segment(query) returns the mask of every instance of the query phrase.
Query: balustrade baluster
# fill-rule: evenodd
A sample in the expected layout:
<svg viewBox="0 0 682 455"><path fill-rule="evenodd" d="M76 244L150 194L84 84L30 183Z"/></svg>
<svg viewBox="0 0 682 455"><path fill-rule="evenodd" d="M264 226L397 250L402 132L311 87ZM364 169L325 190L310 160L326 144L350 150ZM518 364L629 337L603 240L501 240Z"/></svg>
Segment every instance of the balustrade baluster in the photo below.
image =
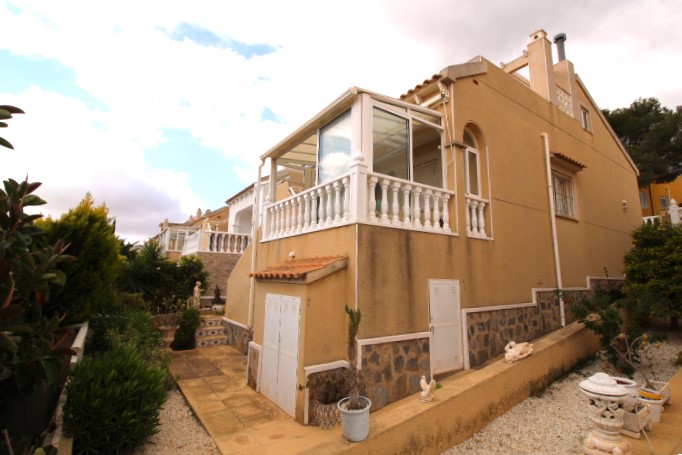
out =
<svg viewBox="0 0 682 455"><path fill-rule="evenodd" d="M306 193L303 195L304 205L304 214L303 231L308 231L310 228L310 218L311 214L310 211L311 207L310 206L310 202L311 198L310 193Z"/></svg>
<svg viewBox="0 0 682 455"><path fill-rule="evenodd" d="M449 217L449 200L450 196L446 193L443 198L443 210L442 214L443 220L443 230L447 232L450 232Z"/></svg>
<svg viewBox="0 0 682 455"><path fill-rule="evenodd" d="M326 213L325 226L328 227L332 225L333 217L333 198L332 191L333 189L331 184L325 184L326 198Z"/></svg>
<svg viewBox="0 0 682 455"><path fill-rule="evenodd" d="M387 179L382 179L381 184L381 190L382 194L381 199L381 210L380 221L384 224L388 224L388 188L390 181Z"/></svg>
<svg viewBox="0 0 682 455"><path fill-rule="evenodd" d="M420 208L420 199L422 191L422 188L416 185L413 197L414 197L413 212L413 227L420 229L422 228Z"/></svg>
<svg viewBox="0 0 682 455"><path fill-rule="evenodd" d="M433 225L431 220L432 216L430 206L432 194L432 190L428 189L424 192L424 229L431 229Z"/></svg>
<svg viewBox="0 0 682 455"><path fill-rule="evenodd" d="M401 183L395 180L391 186L392 188L392 218L391 223L396 226L400 225L399 213L400 209L398 196Z"/></svg>
<svg viewBox="0 0 682 455"><path fill-rule="evenodd" d="M291 226L291 201L286 201L284 205L285 207L284 213L285 219L285 229L284 234L287 235L290 233L292 227Z"/></svg>
<svg viewBox="0 0 682 455"><path fill-rule="evenodd" d="M376 195L375 197L376 186L378 181L378 177L372 175L369 179L368 191L369 197L369 204L368 217L371 222L377 222L376 209Z"/></svg>
<svg viewBox="0 0 682 455"><path fill-rule="evenodd" d="M275 236L278 237L283 233L283 225L282 221L283 219L282 214L282 210L283 208L281 204L279 204L275 206L275 216L274 218L276 221Z"/></svg>
<svg viewBox="0 0 682 455"><path fill-rule="evenodd" d="M471 230L471 224L472 222L470 214L471 210L471 201L472 200L467 197L465 197L465 201L466 209L465 211L466 223L467 234L469 235L472 231Z"/></svg>
<svg viewBox="0 0 682 455"><path fill-rule="evenodd" d="M319 198L319 212L318 225L318 229L324 226L326 218L326 209L327 205L325 199L326 194L323 188L321 186L318 190Z"/></svg>
<svg viewBox="0 0 682 455"><path fill-rule="evenodd" d="M433 220L434 226L433 226L435 230L440 231L441 229L441 218L440 211L441 197L441 193L442 192L438 191L434 193L433 208Z"/></svg>
<svg viewBox="0 0 682 455"><path fill-rule="evenodd" d="M338 180L333 181L334 203L334 213L333 224L338 225L341 220L341 194L340 190L341 182Z"/></svg>
<svg viewBox="0 0 682 455"><path fill-rule="evenodd" d="M297 196L295 200L295 206L297 211L296 226L296 232L298 233L302 231L303 227L303 204L303 200L301 196Z"/></svg>
<svg viewBox="0 0 682 455"><path fill-rule="evenodd" d="M311 213L310 230L315 230L318 225L318 208L319 204L318 197L318 190L313 190L311 193Z"/></svg>
<svg viewBox="0 0 682 455"><path fill-rule="evenodd" d="M485 224L486 226L484 213L485 205L487 205L483 202L479 202L478 207L478 211L479 229L478 231L481 236L486 237L487 235L485 229Z"/></svg>
<svg viewBox="0 0 682 455"><path fill-rule="evenodd" d="M477 236L478 234L478 212L477 208L478 206L478 202L472 199L471 204L471 211L472 227L471 232L472 230L472 235Z"/></svg>
<svg viewBox="0 0 682 455"><path fill-rule="evenodd" d="M342 179L343 187L344 202L343 207L343 221L347 223L350 219L350 177L345 177Z"/></svg>
<svg viewBox="0 0 682 455"><path fill-rule="evenodd" d="M404 185L402 190L403 192L403 226L408 227L412 227L411 219L410 210L410 193L412 186L408 184Z"/></svg>

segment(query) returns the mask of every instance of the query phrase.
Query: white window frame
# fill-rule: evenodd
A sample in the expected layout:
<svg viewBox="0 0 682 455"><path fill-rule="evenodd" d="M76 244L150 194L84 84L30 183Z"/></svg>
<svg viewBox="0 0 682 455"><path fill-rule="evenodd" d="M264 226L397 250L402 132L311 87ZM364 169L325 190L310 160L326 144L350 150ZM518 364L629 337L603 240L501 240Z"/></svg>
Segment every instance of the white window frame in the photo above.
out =
<svg viewBox="0 0 682 455"><path fill-rule="evenodd" d="M552 185L554 201L554 207L555 215L572 219L578 219L577 195L574 175L564 172L558 170L553 168L551 172L552 174Z"/></svg>
<svg viewBox="0 0 682 455"><path fill-rule="evenodd" d="M642 210L643 209L648 209L648 200L645 193L642 191L639 192L639 197Z"/></svg>
<svg viewBox="0 0 682 455"><path fill-rule="evenodd" d="M424 118L414 114L414 110L407 108L391 105L378 100L373 99L369 104L368 102L370 123L366 129L371 132L373 131L374 107L402 118L408 122L408 176L407 180L414 182L413 135L413 121L416 120L438 131L440 136L441 163L443 163L440 170L441 176L441 188L447 189L445 170L445 159L443 143L443 138L444 126L431 122Z"/></svg>
<svg viewBox="0 0 682 455"><path fill-rule="evenodd" d="M591 131L591 119L590 110L586 107L585 106L581 106L580 108L581 112L581 124L584 129L588 131Z"/></svg>
<svg viewBox="0 0 682 455"><path fill-rule="evenodd" d="M481 197L481 180L480 173L481 169L480 162L480 151L472 147L465 147L465 175L466 193L476 196ZM475 155L476 165L477 192L473 192L471 188L470 173L470 157L473 153L474 157Z"/></svg>

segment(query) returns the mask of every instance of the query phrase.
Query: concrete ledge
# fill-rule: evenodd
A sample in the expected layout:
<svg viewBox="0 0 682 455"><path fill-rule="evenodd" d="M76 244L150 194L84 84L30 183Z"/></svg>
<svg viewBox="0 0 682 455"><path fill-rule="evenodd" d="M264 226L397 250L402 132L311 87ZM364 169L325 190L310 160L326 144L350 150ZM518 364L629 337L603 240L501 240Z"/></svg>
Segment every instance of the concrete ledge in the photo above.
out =
<svg viewBox="0 0 682 455"><path fill-rule="evenodd" d="M436 391L434 401L421 404L418 393L390 405L370 415L370 436L365 442L352 444L340 438L328 441L311 448L304 453L319 454L332 453L375 454L439 454L444 450L466 439L517 404L533 394L538 392L570 370L578 361L595 353L599 348L599 339L581 324L573 323L534 341L534 354L514 364L505 364L503 355L471 370L464 371L440 381L443 387Z"/></svg>

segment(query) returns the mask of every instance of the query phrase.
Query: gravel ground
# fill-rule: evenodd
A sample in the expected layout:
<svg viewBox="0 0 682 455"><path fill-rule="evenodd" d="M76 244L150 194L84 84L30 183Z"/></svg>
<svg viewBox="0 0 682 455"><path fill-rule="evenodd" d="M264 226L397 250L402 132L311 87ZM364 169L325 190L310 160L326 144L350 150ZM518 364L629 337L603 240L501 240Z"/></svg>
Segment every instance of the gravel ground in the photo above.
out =
<svg viewBox="0 0 682 455"><path fill-rule="evenodd" d="M606 368L603 361L596 360L583 368L550 385L539 397L528 398L464 442L445 451L442 455L469 454L560 454L582 453L583 440L591 429L584 396L579 392L578 383L598 371L605 371L611 374L618 374ZM136 451L135 455L167 454L184 454L220 455L214 442L193 414L181 393L174 387L169 393L168 399L160 414L161 424L160 432L151 439L151 443ZM652 361L659 380L667 380L680 368L672 365L682 348L682 332L668 336L659 349L653 350ZM642 380L636 376L636 381Z"/></svg>
<svg viewBox="0 0 682 455"><path fill-rule="evenodd" d="M584 439L592 428L588 415L588 408L585 397L579 390L579 382L599 371L603 371L613 375L620 375L615 371L610 371L600 359L552 384L538 397L529 398L519 404L467 440L445 451L441 455L478 454L504 454L508 455L521 454L574 454L583 453L582 448ZM673 364L682 348L682 333L678 332L674 334L668 334L668 339L660 344L660 348L652 350L651 356L653 369L658 380L669 380L679 368ZM641 378L636 374L634 379L641 384Z"/></svg>
<svg viewBox="0 0 682 455"><path fill-rule="evenodd" d="M181 454L221 455L213 440L194 415L185 399L178 389L174 387L169 391L168 398L160 413L160 432L151 438L151 442L133 453L136 455L143 455L162 454L166 455Z"/></svg>

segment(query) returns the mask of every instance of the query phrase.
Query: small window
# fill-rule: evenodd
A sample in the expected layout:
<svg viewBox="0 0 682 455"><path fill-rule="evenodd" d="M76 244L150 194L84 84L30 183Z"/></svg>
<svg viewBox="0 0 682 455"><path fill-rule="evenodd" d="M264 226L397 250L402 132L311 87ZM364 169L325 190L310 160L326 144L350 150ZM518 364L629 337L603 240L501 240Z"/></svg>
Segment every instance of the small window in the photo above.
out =
<svg viewBox="0 0 682 455"><path fill-rule="evenodd" d="M473 195L480 196L479 180L480 182L479 173L479 162L478 151L468 147L466 150L466 192Z"/></svg>
<svg viewBox="0 0 682 455"><path fill-rule="evenodd" d="M552 173L552 182L554 194L554 198L555 214L558 215L573 218L577 218L577 214L575 194L574 181L572 177L553 170Z"/></svg>
<svg viewBox="0 0 682 455"><path fill-rule="evenodd" d="M639 195L641 207L643 209L648 209L648 201L646 196L644 192L640 190Z"/></svg>
<svg viewBox="0 0 682 455"><path fill-rule="evenodd" d="M663 210L667 210L669 207L669 199L667 198L668 197L662 196L660 198L660 205Z"/></svg>
<svg viewBox="0 0 682 455"><path fill-rule="evenodd" d="M581 119L582 127L590 132L591 128L590 113L588 109L584 107L581 107Z"/></svg>

